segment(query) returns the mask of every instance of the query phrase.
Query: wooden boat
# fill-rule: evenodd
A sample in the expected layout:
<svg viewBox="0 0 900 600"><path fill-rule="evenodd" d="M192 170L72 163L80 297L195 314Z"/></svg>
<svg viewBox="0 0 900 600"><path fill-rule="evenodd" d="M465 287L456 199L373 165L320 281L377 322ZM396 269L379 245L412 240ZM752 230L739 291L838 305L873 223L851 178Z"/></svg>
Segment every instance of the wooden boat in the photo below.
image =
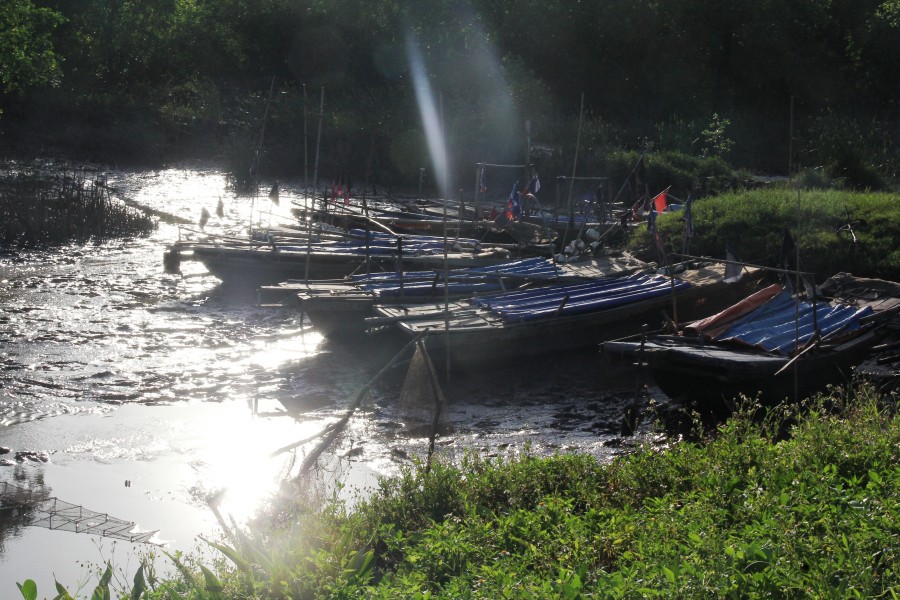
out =
<svg viewBox="0 0 900 600"><path fill-rule="evenodd" d="M558 264L547 258L532 258L508 262L493 266L451 270L446 273L436 270L354 276L344 281L328 281L318 282L290 281L262 288L260 293L272 297L289 293L302 312L308 316L318 331L327 336L347 336L364 334L366 330L365 319L372 316L375 305L437 303L446 299L459 299L505 292L524 287L538 287L566 281L585 281L604 276L625 275L648 266L625 252L588 258L578 263Z"/></svg>
<svg viewBox="0 0 900 600"><path fill-rule="evenodd" d="M721 401L735 398L741 394L759 397L765 401L776 402L788 397L802 397L848 378L851 368L862 360L880 337L875 324L888 314L869 305L855 306L836 302L799 300L779 285L773 285L750 296L721 312L688 325L680 335L650 337L642 341L620 341L603 343L603 354L613 360L625 360L647 365L656 384L671 398L684 399L714 408L723 408Z"/></svg>
<svg viewBox="0 0 900 600"><path fill-rule="evenodd" d="M445 257L444 239L431 236L396 236L380 233L369 233L366 244L366 232L357 232L353 237L343 240L313 241L290 240L212 241L178 243L166 252L178 254L174 262L193 260L202 262L209 272L225 282L256 286L276 283L290 279L320 280L341 278L360 272L423 270L450 268L474 267L495 265L510 260L512 253L508 248L482 246L477 240L447 240L450 246Z"/></svg>
<svg viewBox="0 0 900 600"><path fill-rule="evenodd" d="M291 212L302 221L309 219L321 222L326 222L346 230L365 227L366 223L398 233L426 233L432 235L442 235L445 227L451 235L472 236L475 227L480 221L471 208L460 202L451 200L429 200L420 198L368 197L364 205L360 198L350 198L345 202L317 202L317 207L295 206Z"/></svg>
<svg viewBox="0 0 900 600"><path fill-rule="evenodd" d="M452 363L462 369L490 368L498 364L523 357L565 352L594 347L602 341L634 334L645 324L661 322L666 311L674 318L693 318L707 312L711 306L724 306L746 293L747 289L756 285L751 276L736 284L725 284L722 266L702 265L685 271L676 277L640 273L619 277L601 277L585 283L568 283L442 304L375 306L376 317L367 320L370 326L394 325L411 338L425 332L429 351L436 356L449 350Z"/></svg>
<svg viewBox="0 0 900 600"><path fill-rule="evenodd" d="M548 246L554 242L556 235L552 230L524 220L500 223L474 215L473 211L458 203L450 209L446 216L442 212L442 207L424 201L419 204L404 207L370 205L365 209L355 202L328 210L297 209L293 212L302 220L308 219L347 231L368 228L397 235L425 235L441 237L445 234L454 238L465 237L476 238L488 244L519 247L531 245Z"/></svg>
<svg viewBox="0 0 900 600"><path fill-rule="evenodd" d="M819 290L823 295L843 304L861 307L869 306L886 320L887 326L894 331L900 331L900 283L879 279L858 277L848 273L840 272L831 277L820 286Z"/></svg>

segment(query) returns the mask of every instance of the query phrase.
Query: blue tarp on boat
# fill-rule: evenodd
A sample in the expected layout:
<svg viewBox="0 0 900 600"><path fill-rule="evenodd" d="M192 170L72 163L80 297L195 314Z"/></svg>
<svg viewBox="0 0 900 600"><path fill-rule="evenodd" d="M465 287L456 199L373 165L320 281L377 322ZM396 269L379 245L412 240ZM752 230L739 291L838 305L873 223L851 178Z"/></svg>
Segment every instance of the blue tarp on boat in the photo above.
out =
<svg viewBox="0 0 900 600"><path fill-rule="evenodd" d="M404 255L427 254L436 254L444 251L445 243L444 237L420 235L410 235L398 236L377 232L369 232L368 239L368 248L366 244L366 232L359 230L350 230L349 239L340 241L322 241L304 245L279 245L279 250L289 252L314 252L341 255L393 255L397 253L397 241L402 238L401 250ZM458 244L462 248L471 250L480 246L478 240L463 238L447 238L447 245L453 246Z"/></svg>
<svg viewBox="0 0 900 600"><path fill-rule="evenodd" d="M447 273L447 282L448 292L456 296L470 294L504 291L504 286L499 282L503 278L514 279L506 285L515 285L514 281L557 279L562 272L551 259L536 257L491 266L455 269ZM442 271L427 270L406 272L401 275L394 273L384 273L354 276L352 280L360 289L373 292L377 297L415 296L425 296L443 294L445 277Z"/></svg>
<svg viewBox="0 0 900 600"><path fill-rule="evenodd" d="M562 275L562 270L550 259L542 257L535 257L488 266L454 269L449 272L449 279L463 277L467 278L480 277L518 277L532 279L554 279ZM398 281L398 274L393 272L353 275L350 279L355 283L367 284L387 280ZM424 271L410 271L403 273L403 280L432 279L439 276L443 280L443 271L426 270Z"/></svg>
<svg viewBox="0 0 900 600"><path fill-rule="evenodd" d="M574 315L596 312L651 299L687 289L691 284L681 280L673 280L661 275L637 274L623 277L606 277L584 283L557 285L532 290L513 292L488 298L475 298L471 300L474 305L485 307L508 322L530 321L558 316Z"/></svg>
<svg viewBox="0 0 900 600"><path fill-rule="evenodd" d="M367 247L356 242L320 242L307 246L278 246L278 251L287 252L329 254L337 256L345 255L353 257L378 256L386 256L397 255L396 246L386 243L373 244ZM443 253L445 246L441 243L417 243L404 245L402 250L405 256L409 256L425 254L436 254ZM267 247L259 247L265 251Z"/></svg>
<svg viewBox="0 0 900 600"><path fill-rule="evenodd" d="M861 318L873 312L870 306L860 309L847 306L836 306L825 303L818 303L814 306L812 302L795 300L789 292L784 291L754 310L723 332L713 338L717 341L737 342L783 355L790 355L809 341L818 332L820 337L825 338L855 331L862 327Z"/></svg>
<svg viewBox="0 0 900 600"><path fill-rule="evenodd" d="M371 286L363 286L368 290L372 291L377 298L390 298L402 296L432 296L441 297L445 292L445 285L442 281L436 283L432 281L417 281L405 283L402 287L397 283ZM496 279L480 281L451 281L447 283L446 288L447 293L454 296L459 296L502 291L502 286Z"/></svg>

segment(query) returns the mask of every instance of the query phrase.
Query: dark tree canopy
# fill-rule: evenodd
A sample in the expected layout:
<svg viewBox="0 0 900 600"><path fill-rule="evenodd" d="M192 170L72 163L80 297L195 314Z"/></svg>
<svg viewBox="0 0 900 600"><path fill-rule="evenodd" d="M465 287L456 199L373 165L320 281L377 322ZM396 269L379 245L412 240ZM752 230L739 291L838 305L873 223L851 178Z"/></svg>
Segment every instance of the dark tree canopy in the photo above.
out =
<svg viewBox="0 0 900 600"><path fill-rule="evenodd" d="M649 149L725 158L737 166L777 173L791 167L829 167L836 176L858 167L894 177L900 142L896 82L900 80L900 4L895 0L698 0L573 2L566 0L377 0L370 2L340 0L8 0L0 7L0 104L8 116L1 122L9 152L56 130L54 146L100 158L109 147L119 159L210 153L241 154L259 130L272 80L276 83L266 150L272 171L297 171L305 151L299 141L317 117L321 89L327 93L322 153L328 169L357 179L368 162L383 177L401 180L418 172L425 146L407 48L417 47L446 131L456 177L468 179L474 161L522 161L525 157L525 121L541 168L559 170L572 159L583 96L582 152L586 162L616 150ZM841 142L838 131L857 137Z"/></svg>
<svg viewBox="0 0 900 600"><path fill-rule="evenodd" d="M60 70L58 57L53 48L52 33L62 20L60 15L49 9L34 6L30 0L6 0L0 6L0 97L32 87L54 84L59 76Z"/></svg>

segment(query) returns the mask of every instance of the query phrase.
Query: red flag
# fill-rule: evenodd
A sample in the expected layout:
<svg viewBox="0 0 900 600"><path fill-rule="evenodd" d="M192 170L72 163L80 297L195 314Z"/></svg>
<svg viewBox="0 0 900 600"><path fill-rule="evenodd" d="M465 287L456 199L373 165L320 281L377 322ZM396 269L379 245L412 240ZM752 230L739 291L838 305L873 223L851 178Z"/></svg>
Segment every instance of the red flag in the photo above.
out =
<svg viewBox="0 0 900 600"><path fill-rule="evenodd" d="M667 206L667 190L665 190L655 197L652 202L657 212L660 213L664 212Z"/></svg>

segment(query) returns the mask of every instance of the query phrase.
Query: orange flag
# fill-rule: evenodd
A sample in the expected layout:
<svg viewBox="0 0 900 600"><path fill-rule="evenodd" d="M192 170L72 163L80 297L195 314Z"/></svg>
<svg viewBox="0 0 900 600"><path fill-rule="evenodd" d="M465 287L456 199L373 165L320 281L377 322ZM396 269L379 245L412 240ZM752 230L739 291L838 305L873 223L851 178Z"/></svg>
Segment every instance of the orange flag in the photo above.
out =
<svg viewBox="0 0 900 600"><path fill-rule="evenodd" d="M652 202L655 208L658 213L663 213L667 206L667 190L665 190L655 197Z"/></svg>

